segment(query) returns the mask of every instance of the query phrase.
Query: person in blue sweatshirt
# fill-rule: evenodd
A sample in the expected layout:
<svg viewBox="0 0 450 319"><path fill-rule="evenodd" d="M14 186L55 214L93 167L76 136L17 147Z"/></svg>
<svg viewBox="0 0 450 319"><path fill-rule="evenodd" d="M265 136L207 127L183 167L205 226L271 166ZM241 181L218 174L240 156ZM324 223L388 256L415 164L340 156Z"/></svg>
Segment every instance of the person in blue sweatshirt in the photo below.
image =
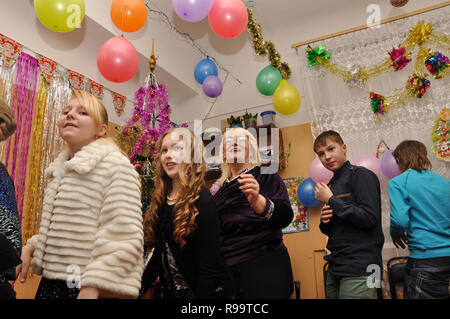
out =
<svg viewBox="0 0 450 319"><path fill-rule="evenodd" d="M401 174L395 177L389 182L388 187L390 202L390 233L396 247L409 248L410 254L406 267L405 288L405 298L415 299L432 298L450 298L450 180L446 179L431 171L432 166L427 156L426 146L419 141L411 140L405 140L398 145L392 154L398 163Z"/></svg>

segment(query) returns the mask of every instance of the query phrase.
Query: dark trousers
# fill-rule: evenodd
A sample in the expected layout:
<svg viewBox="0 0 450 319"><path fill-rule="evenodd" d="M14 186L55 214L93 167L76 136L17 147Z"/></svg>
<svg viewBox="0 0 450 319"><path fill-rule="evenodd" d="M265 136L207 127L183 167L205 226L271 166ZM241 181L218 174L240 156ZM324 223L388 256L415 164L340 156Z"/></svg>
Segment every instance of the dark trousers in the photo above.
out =
<svg viewBox="0 0 450 319"><path fill-rule="evenodd" d="M234 265L230 267L232 273L237 299L289 299L293 291L293 279L290 259L287 250L270 250L250 260Z"/></svg>
<svg viewBox="0 0 450 319"><path fill-rule="evenodd" d="M9 282L0 282L0 299L16 299L16 294L13 288Z"/></svg>
<svg viewBox="0 0 450 319"><path fill-rule="evenodd" d="M419 259L409 258L406 267L404 291L405 298L410 299L425 299L446 298L450 298L450 257L435 257L437 258Z"/></svg>

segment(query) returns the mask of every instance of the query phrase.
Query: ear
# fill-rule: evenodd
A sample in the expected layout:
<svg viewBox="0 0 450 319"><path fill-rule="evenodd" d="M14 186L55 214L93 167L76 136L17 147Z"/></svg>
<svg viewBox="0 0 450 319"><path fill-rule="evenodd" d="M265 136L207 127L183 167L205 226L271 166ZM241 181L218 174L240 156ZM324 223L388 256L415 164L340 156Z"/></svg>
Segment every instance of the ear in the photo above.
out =
<svg viewBox="0 0 450 319"><path fill-rule="evenodd" d="M345 156L346 155L347 149L347 148L346 144L343 144L342 147L344 151Z"/></svg>
<svg viewBox="0 0 450 319"><path fill-rule="evenodd" d="M102 137L106 134L107 130L107 124L101 124L98 129L96 135L97 138Z"/></svg>

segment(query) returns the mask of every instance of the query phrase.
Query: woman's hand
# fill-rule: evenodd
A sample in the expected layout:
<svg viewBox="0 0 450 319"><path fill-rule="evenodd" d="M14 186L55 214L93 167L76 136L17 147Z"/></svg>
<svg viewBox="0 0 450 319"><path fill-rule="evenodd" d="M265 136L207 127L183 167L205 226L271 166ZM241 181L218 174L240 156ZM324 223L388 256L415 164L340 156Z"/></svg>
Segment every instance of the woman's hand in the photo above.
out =
<svg viewBox="0 0 450 319"><path fill-rule="evenodd" d="M238 188L246 195L248 201L254 210L257 214L261 214L265 211L266 201L265 197L259 194L260 188L259 184L256 180L252 174L243 174L237 181L242 185Z"/></svg>
<svg viewBox="0 0 450 319"><path fill-rule="evenodd" d="M403 235L397 238L392 238L394 244L396 248L401 248L405 249L408 245L407 235L405 234L403 234Z"/></svg>
<svg viewBox="0 0 450 319"><path fill-rule="evenodd" d="M26 245L22 247L22 252L21 256L22 264L16 267L16 272L17 276L20 272L21 273L20 280L23 284L26 280L29 268L31 263L31 259L34 252L35 248L34 246L30 244L26 244Z"/></svg>

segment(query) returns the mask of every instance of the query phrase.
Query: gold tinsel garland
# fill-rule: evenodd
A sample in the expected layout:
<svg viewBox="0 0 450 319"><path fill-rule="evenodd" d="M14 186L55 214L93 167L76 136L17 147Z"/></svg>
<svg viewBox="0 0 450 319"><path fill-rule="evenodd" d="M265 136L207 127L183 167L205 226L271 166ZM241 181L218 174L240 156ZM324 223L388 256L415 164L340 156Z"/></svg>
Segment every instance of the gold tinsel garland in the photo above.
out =
<svg viewBox="0 0 450 319"><path fill-rule="evenodd" d="M41 73L40 80L34 107L35 109L32 130L33 134L30 146L29 172L26 186L24 206L22 217L22 239L24 243L34 234L38 224L36 218L36 211L38 210L40 193L37 190L39 189L41 177L41 170L43 155L42 141L43 139L45 119L45 114L49 89L49 86Z"/></svg>
<svg viewBox="0 0 450 319"><path fill-rule="evenodd" d="M289 66L286 62L282 62L279 54L275 48L274 44L269 41L265 41L262 36L261 25L257 23L250 8L247 8L248 14L248 20L247 29L252 35L253 47L257 55L265 56L267 55L273 67L279 70L283 79L288 80L292 72Z"/></svg>
<svg viewBox="0 0 450 319"><path fill-rule="evenodd" d="M315 60L311 59L308 54L308 59L311 66L318 64L325 68L329 72L333 73L340 77L347 82L353 79L362 87L368 79L373 78L387 72L398 71L393 66L394 62L391 58L387 57L381 61L369 66L362 66L352 71L348 67L331 62L331 56L323 49L319 51L308 46L306 52L311 55L314 51L321 52L317 56L313 56ZM404 57L408 59L411 57L416 46L422 47L426 45L433 45L442 49L448 54L450 41L448 36L433 29L433 24L424 24L424 21L419 21L411 30L406 39L399 45L398 49L404 49ZM417 56L414 69L416 75L423 76L424 61L430 56L423 50Z"/></svg>

